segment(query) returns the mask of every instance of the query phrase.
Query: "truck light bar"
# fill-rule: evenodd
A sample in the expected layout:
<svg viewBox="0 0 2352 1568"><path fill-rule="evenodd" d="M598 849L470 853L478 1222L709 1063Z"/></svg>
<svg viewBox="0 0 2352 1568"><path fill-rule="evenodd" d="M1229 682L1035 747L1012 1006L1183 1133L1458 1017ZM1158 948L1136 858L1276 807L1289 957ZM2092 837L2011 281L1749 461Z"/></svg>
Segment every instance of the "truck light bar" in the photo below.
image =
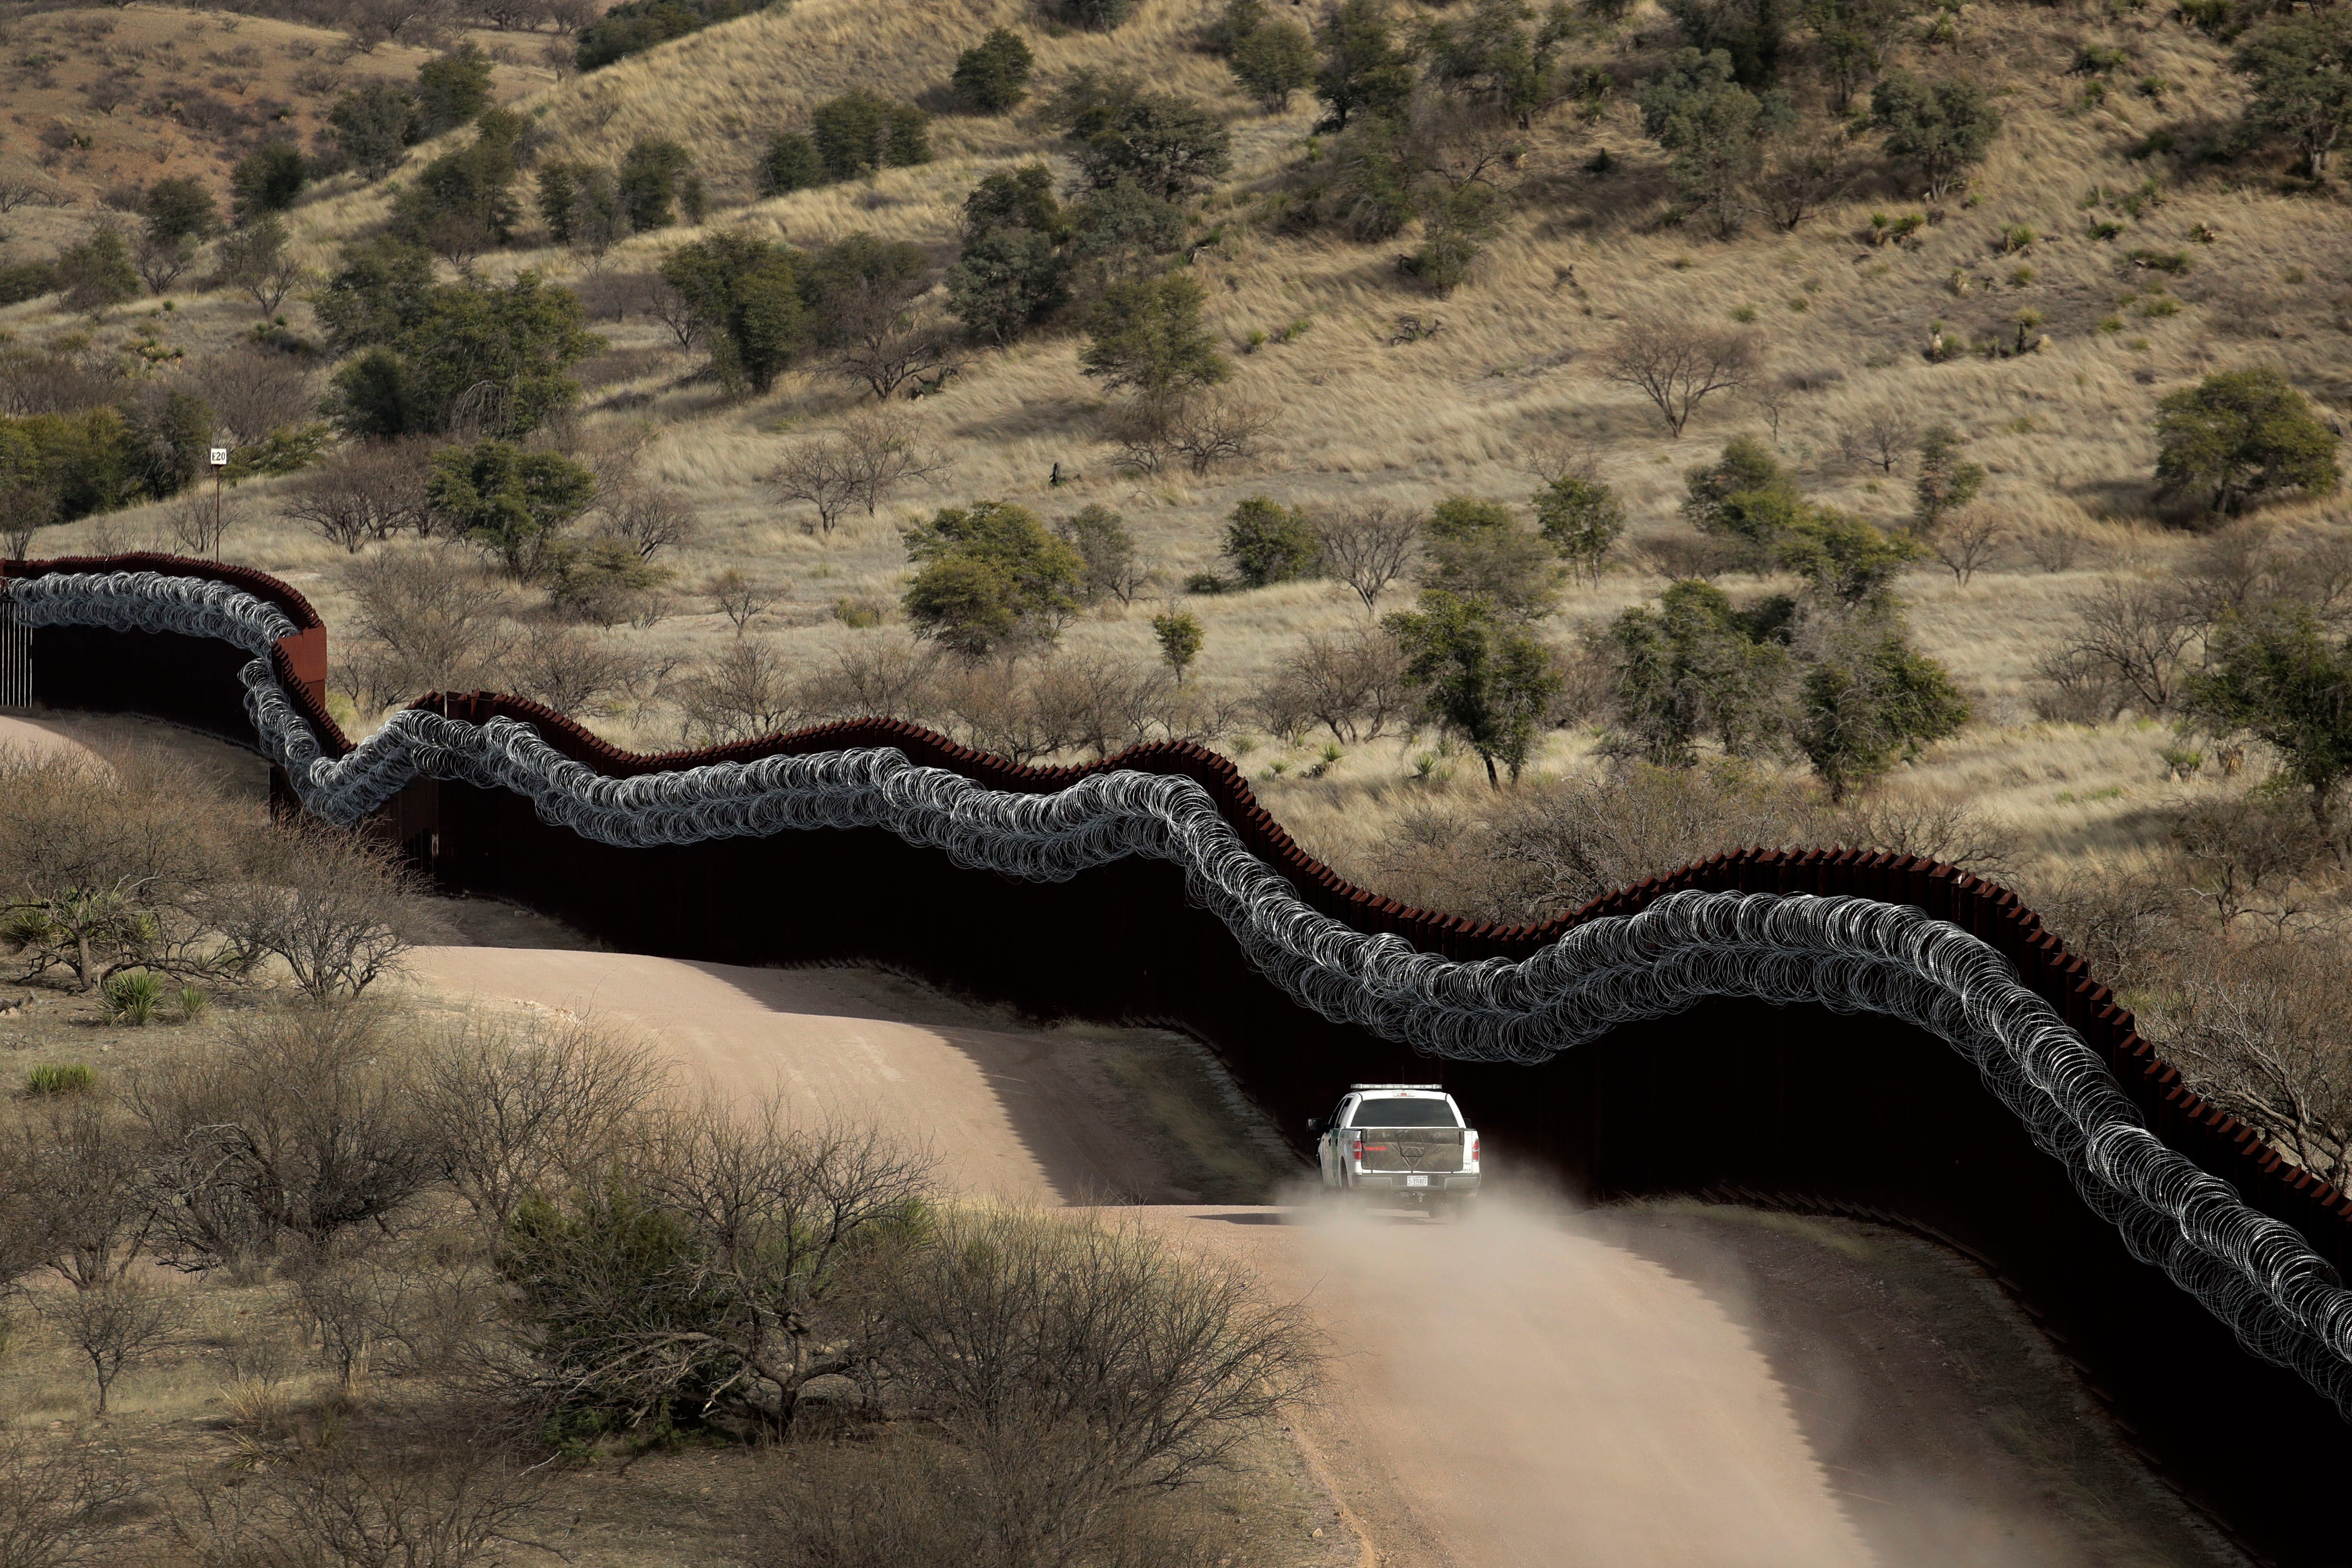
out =
<svg viewBox="0 0 2352 1568"><path fill-rule="evenodd" d="M1349 1092L1370 1090L1416 1090L1444 1092L1442 1084L1367 1083L1349 1084Z"/></svg>

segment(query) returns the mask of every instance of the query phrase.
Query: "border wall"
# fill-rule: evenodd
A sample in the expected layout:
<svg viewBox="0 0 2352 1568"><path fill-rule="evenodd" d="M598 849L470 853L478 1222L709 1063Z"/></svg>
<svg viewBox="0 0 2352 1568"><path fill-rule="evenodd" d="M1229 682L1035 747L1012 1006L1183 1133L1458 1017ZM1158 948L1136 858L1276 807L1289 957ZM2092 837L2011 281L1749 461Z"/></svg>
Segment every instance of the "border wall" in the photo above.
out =
<svg viewBox="0 0 2352 1568"><path fill-rule="evenodd" d="M1180 871L1160 862L1125 859L1054 884L1016 883L875 829L830 830L656 848L608 847L542 821L519 795L421 779L380 814L383 828L446 888L505 897L569 921L615 948L739 964L874 962L1037 1014L1178 1026L1205 1042L1303 1150L1304 1126L1349 1080L1440 1080L1465 1100L1500 1165L1540 1165L1588 1198L1693 1194L1880 1219L1927 1234L1976 1258L2031 1315L2162 1475L2266 1560L2303 1566L2352 1562L2337 1499L2352 1467L2352 1426L2294 1374L2252 1358L2200 1304L2128 1251L1953 1049L1923 1032L1882 1017L1724 1000L1615 1032L1536 1068L1435 1060L1302 1009L1250 968L1223 924L1188 900ZM1256 853L1322 912L1456 959L1528 956L1580 921L1633 912L1674 889L1842 893L1918 906L1983 938L2102 1055L2158 1137L2304 1236L2340 1270L2352 1265L2352 1199L2287 1163L2249 1128L2200 1100L2135 1030L2133 1018L2013 894L1948 866L1878 853L1740 850L1652 879L1543 926L1500 927L1404 907L1352 885L1298 849L1226 759L1192 744L1151 744L1082 768L1024 768L898 721L855 721L706 752L650 756L622 752L549 710L510 697L467 693L421 700L456 718L525 720L562 753L610 776L880 744L1000 789L1047 793L1104 768L1181 773L1202 784ZM47 708L140 713L250 746L236 648L177 635L43 626L33 631L33 696ZM283 608L302 630L272 650L278 678L334 755L352 746L324 710L325 631L306 600L285 584L246 569L145 555L7 564L5 575L148 569L234 583Z"/></svg>

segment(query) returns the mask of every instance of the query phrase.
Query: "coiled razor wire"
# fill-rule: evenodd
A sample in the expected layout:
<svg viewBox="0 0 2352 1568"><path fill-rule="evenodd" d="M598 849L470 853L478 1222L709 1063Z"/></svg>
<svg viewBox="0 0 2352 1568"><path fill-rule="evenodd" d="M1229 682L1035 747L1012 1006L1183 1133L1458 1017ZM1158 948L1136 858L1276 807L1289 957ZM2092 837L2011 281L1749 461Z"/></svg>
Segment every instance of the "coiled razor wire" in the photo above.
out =
<svg viewBox="0 0 2352 1568"><path fill-rule="evenodd" d="M2295 1371L2352 1416L2352 1293L2297 1230L2247 1205L2233 1188L2156 1139L2100 1058L1988 943L1916 908L1847 897L1676 891L1634 915L1588 921L1528 959L1455 962L1319 913L1244 846L1205 790L1189 779L1127 771L1094 774L1050 795L995 791L887 747L724 763L615 780L561 755L527 723L497 718L483 725L405 709L345 758L331 758L276 680L269 645L297 629L281 611L229 584L141 573L56 575L6 584L19 618L30 626L82 625L220 637L256 655L240 675L257 736L312 814L355 824L417 777L454 780L527 796L542 819L602 843L635 848L821 828L881 827L973 867L1031 881L1056 881L1132 855L1180 865L1192 898L1221 919L1253 965L1303 1006L1434 1057L1536 1065L1628 1022L1668 1016L1717 995L1886 1015L1932 1033L1961 1052L2138 1258L2156 1265L2231 1328L2249 1352Z"/></svg>

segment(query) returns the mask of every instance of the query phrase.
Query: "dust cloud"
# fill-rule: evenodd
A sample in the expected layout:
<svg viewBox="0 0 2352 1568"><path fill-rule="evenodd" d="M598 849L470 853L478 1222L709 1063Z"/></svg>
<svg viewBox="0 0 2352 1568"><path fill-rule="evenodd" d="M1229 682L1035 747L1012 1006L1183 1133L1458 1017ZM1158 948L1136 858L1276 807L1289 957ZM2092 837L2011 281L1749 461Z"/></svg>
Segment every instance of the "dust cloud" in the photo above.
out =
<svg viewBox="0 0 2352 1568"><path fill-rule="evenodd" d="M1306 1297L1330 1333L1334 1374L1318 1425L1373 1447L1463 1564L1556 1568L1585 1563L1654 1568L2065 1568L2089 1561L2065 1530L1942 1477L1902 1474L1898 1455L1864 1470L1825 1464L1811 1430L1827 1416L1850 1438L1870 1413L1837 1407L1842 1392L1808 1386L1793 1405L1730 1257L1671 1268L1622 1244L1622 1220L1603 1223L1543 1194L1490 1192L1455 1224L1293 1196L1304 1222L1286 1228ZM1956 1401L1955 1423L1980 1418Z"/></svg>

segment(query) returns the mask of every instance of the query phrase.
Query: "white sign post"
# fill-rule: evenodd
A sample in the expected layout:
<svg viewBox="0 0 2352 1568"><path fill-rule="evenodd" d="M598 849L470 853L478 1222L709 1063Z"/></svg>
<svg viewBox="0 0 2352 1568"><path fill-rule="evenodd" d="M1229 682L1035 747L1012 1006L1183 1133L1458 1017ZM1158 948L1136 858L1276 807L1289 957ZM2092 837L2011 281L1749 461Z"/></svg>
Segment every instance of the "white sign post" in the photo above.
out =
<svg viewBox="0 0 2352 1568"><path fill-rule="evenodd" d="M215 476L215 516L211 542L215 560L219 560L223 523L222 483L225 468L228 462L230 448L215 447L209 449L209 460Z"/></svg>

